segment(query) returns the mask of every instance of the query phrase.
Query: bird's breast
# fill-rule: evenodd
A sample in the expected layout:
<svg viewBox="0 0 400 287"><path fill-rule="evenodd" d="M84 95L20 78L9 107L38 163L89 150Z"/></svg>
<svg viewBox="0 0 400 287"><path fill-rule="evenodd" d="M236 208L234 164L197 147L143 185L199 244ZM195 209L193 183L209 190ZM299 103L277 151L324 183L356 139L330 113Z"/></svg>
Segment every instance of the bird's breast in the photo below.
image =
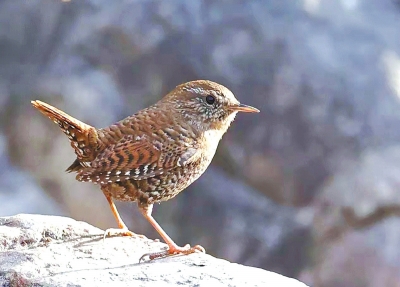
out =
<svg viewBox="0 0 400 287"><path fill-rule="evenodd" d="M215 153L219 143L221 139L223 134L222 135L221 131L212 129L213 130L208 130L204 132L203 139L204 150L208 153L209 156L213 157Z"/></svg>

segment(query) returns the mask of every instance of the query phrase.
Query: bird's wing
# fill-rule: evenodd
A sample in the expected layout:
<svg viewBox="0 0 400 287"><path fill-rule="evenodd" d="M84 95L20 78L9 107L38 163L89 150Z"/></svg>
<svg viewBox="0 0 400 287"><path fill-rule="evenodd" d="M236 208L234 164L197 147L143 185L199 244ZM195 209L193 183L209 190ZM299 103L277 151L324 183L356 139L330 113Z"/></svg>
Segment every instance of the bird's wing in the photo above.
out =
<svg viewBox="0 0 400 287"><path fill-rule="evenodd" d="M124 137L119 141L100 152L94 161L92 162L90 167L85 167L78 172L77 179L80 181L89 181L103 183L119 181L130 179L141 180L159 175L175 167L185 165L197 158L198 149L192 146L187 145L171 145L163 146L158 142L149 140L145 137L137 138L130 135Z"/></svg>

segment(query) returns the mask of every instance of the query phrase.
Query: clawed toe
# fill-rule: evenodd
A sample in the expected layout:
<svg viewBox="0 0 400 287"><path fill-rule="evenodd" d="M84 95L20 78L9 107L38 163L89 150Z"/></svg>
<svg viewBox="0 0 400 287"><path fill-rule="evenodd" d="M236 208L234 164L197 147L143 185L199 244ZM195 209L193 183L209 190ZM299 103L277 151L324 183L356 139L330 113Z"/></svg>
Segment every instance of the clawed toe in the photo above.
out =
<svg viewBox="0 0 400 287"><path fill-rule="evenodd" d="M169 248L168 249L157 252L144 254L139 260L139 262L151 261L155 259L165 258L166 257L176 255L186 255L194 253L205 253L205 249L202 246L198 245L191 247L188 244L183 247L175 246L169 246Z"/></svg>
<svg viewBox="0 0 400 287"><path fill-rule="evenodd" d="M122 228L110 228L104 231L103 238L104 241L106 237L119 236L127 236L131 237L146 238L142 235L139 235L135 233L134 233L126 228L120 229Z"/></svg>
<svg viewBox="0 0 400 287"><path fill-rule="evenodd" d="M200 245L195 245L192 249L196 250L195 251L195 252L206 253L205 248Z"/></svg>
<svg viewBox="0 0 400 287"><path fill-rule="evenodd" d="M170 247L167 251L169 255L185 254L183 255L185 255L197 252L205 253L205 249L201 246L199 245L193 246L195 247L191 247L188 244L183 247L175 246L170 246Z"/></svg>

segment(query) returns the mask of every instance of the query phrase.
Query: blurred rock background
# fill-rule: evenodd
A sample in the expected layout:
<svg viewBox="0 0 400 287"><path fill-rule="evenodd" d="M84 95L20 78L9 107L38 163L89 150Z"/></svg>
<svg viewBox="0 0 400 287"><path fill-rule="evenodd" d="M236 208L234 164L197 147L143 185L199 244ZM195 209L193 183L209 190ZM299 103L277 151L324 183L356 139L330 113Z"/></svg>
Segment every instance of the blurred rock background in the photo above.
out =
<svg viewBox="0 0 400 287"><path fill-rule="evenodd" d="M240 115L222 141L213 164L199 180L175 199L155 207L155 218L179 244L202 244L211 254L233 261L267 269L298 278L313 286L400 286L400 59L400 2L392 0L367 1L353 0L234 0L230 1L210 0L195 1L179 0L127 0L123 1L73 0L64 2L55 0L2 0L0 4L0 216L23 213L60 214L86 221L101 228L115 227L115 222L104 197L97 186L75 182L74 176L63 172L75 158L67 139L56 126L31 107L30 100L41 99L94 126L103 127L153 103L178 84L192 79L210 79L228 86L242 102L258 107L262 112L256 115ZM117 204L131 230L154 238L158 237L133 204Z"/></svg>

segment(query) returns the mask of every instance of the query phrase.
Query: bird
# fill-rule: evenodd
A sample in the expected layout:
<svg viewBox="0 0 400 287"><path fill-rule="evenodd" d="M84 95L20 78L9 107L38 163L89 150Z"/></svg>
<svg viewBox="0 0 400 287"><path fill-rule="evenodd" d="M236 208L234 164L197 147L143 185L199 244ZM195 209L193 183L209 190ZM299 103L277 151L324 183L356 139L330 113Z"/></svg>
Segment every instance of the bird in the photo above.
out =
<svg viewBox="0 0 400 287"><path fill-rule="evenodd" d="M141 213L159 234L168 246L167 250L147 254L152 259L165 256L206 251L200 244L192 247L188 244L182 247L173 241L152 216L153 205L173 198L200 177L211 163L221 139L239 112L258 113L258 109L240 103L229 89L222 85L208 80L195 80L178 85L156 103L107 127L98 129L81 121L50 105L39 100L31 101L33 106L59 126L68 138L76 156L75 160L65 171L76 173L76 179L81 182L89 182L99 185L118 224L118 229L111 228L106 230L124 236L136 236L127 227L118 212L113 200L136 202Z"/></svg>

